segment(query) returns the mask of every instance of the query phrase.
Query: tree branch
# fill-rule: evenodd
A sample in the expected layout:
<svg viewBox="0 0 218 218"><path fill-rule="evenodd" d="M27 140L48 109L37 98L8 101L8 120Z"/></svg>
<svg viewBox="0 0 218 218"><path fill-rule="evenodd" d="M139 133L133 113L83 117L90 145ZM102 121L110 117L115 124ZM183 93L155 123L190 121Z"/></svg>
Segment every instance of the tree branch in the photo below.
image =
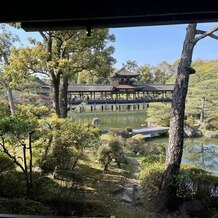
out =
<svg viewBox="0 0 218 218"><path fill-rule="evenodd" d="M19 163L16 157L10 154L8 150L5 146L5 145L4 139L1 135L2 143L0 143L0 145L3 149L3 152L11 159L12 159L15 164L21 168L24 173L25 171L25 170L23 166L21 166L23 165Z"/></svg>
<svg viewBox="0 0 218 218"><path fill-rule="evenodd" d="M206 31L198 30L196 30L196 35L200 34L200 35L194 38L193 42L196 43L200 40L208 36L215 39L218 39L218 36L214 34L213 33L217 31L218 31L218 26L216 26L210 30Z"/></svg>
<svg viewBox="0 0 218 218"><path fill-rule="evenodd" d="M9 64L7 55L5 53L1 48L0 51L0 52L3 57L6 64L8 65Z"/></svg>
<svg viewBox="0 0 218 218"><path fill-rule="evenodd" d="M196 34L202 34L202 35L207 33L207 32L202 30L198 30L197 29ZM209 34L211 35L207 35L210 37L216 39L218 39L218 35L213 34ZM218 28L217 27L217 29L218 29Z"/></svg>
<svg viewBox="0 0 218 218"><path fill-rule="evenodd" d="M48 38L44 32L43 31L39 31L40 35L42 36L45 41L49 40L48 39Z"/></svg>

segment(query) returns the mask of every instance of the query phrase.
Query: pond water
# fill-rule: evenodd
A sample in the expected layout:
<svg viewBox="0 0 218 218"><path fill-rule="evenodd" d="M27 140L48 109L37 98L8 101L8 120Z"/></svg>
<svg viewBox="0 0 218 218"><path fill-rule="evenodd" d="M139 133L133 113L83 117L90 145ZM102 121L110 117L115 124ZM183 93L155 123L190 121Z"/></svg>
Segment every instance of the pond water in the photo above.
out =
<svg viewBox="0 0 218 218"><path fill-rule="evenodd" d="M218 175L218 139L193 138L188 138L184 140L184 146L183 159L182 161L190 164ZM130 112L121 112L99 113L82 113L73 115L74 119L80 122L92 122L93 118L99 118L101 121L103 123L98 126L103 129L116 128L124 128L128 127L133 128L141 128L145 122L146 118L146 111L132 111ZM163 138L156 138L144 139L149 142L161 144L167 147L168 140L167 136Z"/></svg>
<svg viewBox="0 0 218 218"><path fill-rule="evenodd" d="M128 127L133 128L140 128L145 122L147 116L146 115L146 111L131 111L125 112L116 112L92 113L76 113L72 115L73 118L78 121L84 123L84 122L88 122L91 123L94 118L98 118L100 119L102 124L99 125L100 128L106 128L104 129L113 128L124 128Z"/></svg>
<svg viewBox="0 0 218 218"><path fill-rule="evenodd" d="M184 141L184 146L182 162L191 164L192 165L201 169L211 172L216 175L218 176L218 140L216 139L208 139L200 137L201 138L185 138ZM149 142L154 144L158 144L162 145L167 148L168 141L168 137L160 138L155 137L157 138L149 139L145 139Z"/></svg>

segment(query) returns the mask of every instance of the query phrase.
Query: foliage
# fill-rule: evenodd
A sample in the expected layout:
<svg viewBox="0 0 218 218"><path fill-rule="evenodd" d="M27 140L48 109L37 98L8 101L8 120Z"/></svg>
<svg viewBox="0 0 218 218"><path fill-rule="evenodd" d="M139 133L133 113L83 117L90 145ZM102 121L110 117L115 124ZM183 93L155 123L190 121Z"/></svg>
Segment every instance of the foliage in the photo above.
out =
<svg viewBox="0 0 218 218"><path fill-rule="evenodd" d="M184 121L186 126L193 127L195 123L195 119L192 117L187 117L189 118L185 119L185 121Z"/></svg>
<svg viewBox="0 0 218 218"><path fill-rule="evenodd" d="M5 94L7 96L8 104L10 108L11 115L13 115L15 112L15 106L12 89L12 84L14 81L14 80L11 76L11 75L14 72L10 72L9 76L5 71L6 69L10 63L9 58L11 51L13 47L13 43L19 41L18 37L12 34L7 27L7 25L5 24L1 24L0 27L0 83L3 88L4 88ZM16 80L19 81L20 81L18 77ZM21 77L23 78L22 74Z"/></svg>
<svg viewBox="0 0 218 218"><path fill-rule="evenodd" d="M3 100L0 100L0 116L2 117L10 115L10 113L9 106L7 102Z"/></svg>
<svg viewBox="0 0 218 218"><path fill-rule="evenodd" d="M141 171L140 175L141 181L141 186L143 193L144 199L148 208L152 208L154 206L154 202L156 198L158 195L159 187L161 183L162 175L164 171L164 166L162 158L161 160L157 162L152 161L152 158L147 158L147 161L144 161L141 167Z"/></svg>
<svg viewBox="0 0 218 218"><path fill-rule="evenodd" d="M142 154L146 156L154 155L159 156L165 157L166 153L166 148L163 146L162 145L150 142L146 142L148 143L145 143L144 147L143 152Z"/></svg>
<svg viewBox="0 0 218 218"><path fill-rule="evenodd" d="M165 127L169 126L170 116L170 104L164 103L151 103L153 104L149 104L147 111L148 116L147 121L149 124L150 125L154 125L167 126Z"/></svg>
<svg viewBox="0 0 218 218"><path fill-rule="evenodd" d="M0 171L2 172L15 170L15 165L13 161L7 156L1 152L0 155Z"/></svg>
<svg viewBox="0 0 218 218"><path fill-rule="evenodd" d="M174 65L171 65L164 61L156 66L156 67L146 64L138 68L139 72L140 72L139 81L140 83L144 84L148 83L161 84L165 84L166 82L173 73L174 75L175 69Z"/></svg>
<svg viewBox="0 0 218 218"><path fill-rule="evenodd" d="M150 153L152 154L147 155L143 158L142 165L141 167L144 168L146 168L146 166L152 164L157 163L164 164L165 160L165 156L162 156L154 154Z"/></svg>
<svg viewBox="0 0 218 218"><path fill-rule="evenodd" d="M176 63L170 64L165 61L163 61L156 66L157 71L161 72L165 74L165 81L167 78L167 81L169 77L174 74L175 75L177 67L178 67L178 63L177 65ZM163 83L165 83L164 81Z"/></svg>
<svg viewBox="0 0 218 218"><path fill-rule="evenodd" d="M140 75L139 78L139 83L145 84L148 83L152 83L153 78L152 74L151 70L152 72L151 66L149 65L145 65L139 68Z"/></svg>
<svg viewBox="0 0 218 218"><path fill-rule="evenodd" d="M126 127L125 129L128 133L132 132L132 128L130 127Z"/></svg>
<svg viewBox="0 0 218 218"><path fill-rule="evenodd" d="M36 117L34 118L40 119L51 114L52 110L49 108L45 106L37 106L37 107L34 105L18 105L17 108L17 113L22 116L25 117L31 118Z"/></svg>
<svg viewBox="0 0 218 218"><path fill-rule="evenodd" d="M100 136L100 140L103 142L107 142L114 141L116 140L116 137L114 135L110 134L103 134Z"/></svg>
<svg viewBox="0 0 218 218"><path fill-rule="evenodd" d="M139 140L137 141L144 142L144 138L142 134L137 134L133 136L132 135L132 139Z"/></svg>
<svg viewBox="0 0 218 218"><path fill-rule="evenodd" d="M210 130L218 130L218 116L213 116L205 120L205 122L201 125L201 129Z"/></svg>
<svg viewBox="0 0 218 218"><path fill-rule="evenodd" d="M82 71L78 73L77 84L108 84L109 82L109 78L105 77L104 75L98 74L97 74L93 71L82 70Z"/></svg>
<svg viewBox="0 0 218 218"><path fill-rule="evenodd" d="M190 200L191 199L203 199L206 204L209 205L213 199L214 196L217 196L218 190L218 177L206 171L187 165L184 164L179 175L176 179L178 187L178 189L177 196L186 199Z"/></svg>
<svg viewBox="0 0 218 218"><path fill-rule="evenodd" d="M197 73L191 76L190 79L190 87L188 92L187 101L187 106L186 113L190 115L194 116L201 120L202 123L206 117L207 118L208 118L215 115L218 104L217 96L218 94L218 77L217 68L218 62L217 60L205 61L198 60L193 63L192 66L196 71Z"/></svg>
<svg viewBox="0 0 218 218"><path fill-rule="evenodd" d="M34 129L35 123L31 123L26 117L20 115L16 115L13 117L2 117L0 120L0 135L3 136L5 135L8 139L8 141L14 140L12 141L16 144L17 140L21 140L25 138L27 133L30 131L32 131Z"/></svg>
<svg viewBox="0 0 218 218"><path fill-rule="evenodd" d="M103 138L102 142L102 145L99 147L98 152L99 162L103 165L104 169L104 170L108 170L108 168L109 164L114 160L116 162L119 168L121 163L126 163L126 161L123 149L120 142L119 138L118 138L113 135L107 134L107 136ZM105 139L106 137L106 141Z"/></svg>
<svg viewBox="0 0 218 218"><path fill-rule="evenodd" d="M0 196L10 198L21 198L25 196L26 190L26 184L24 174L20 172L14 171L8 171L0 174L0 181L1 185L0 190Z"/></svg>
<svg viewBox="0 0 218 218"><path fill-rule="evenodd" d="M23 199L25 198L12 199L0 198L0 213L3 214L8 214L33 215L52 215L52 212L50 208L44 205L39 202L31 200Z"/></svg>
<svg viewBox="0 0 218 218"><path fill-rule="evenodd" d="M29 119L16 114L13 116L7 117L3 117L0 121L0 135L1 137L0 146L5 155L13 161L16 166L19 167L22 172L25 176L26 182L26 193L30 195L30 191L32 184L32 140L31 138L34 131L36 127L36 123ZM24 141L28 139L28 142Z"/></svg>
<svg viewBox="0 0 218 218"><path fill-rule="evenodd" d="M87 40L86 31L84 30L75 30L40 32L40 33L43 38L43 42L38 42L32 38L31 41L34 46L14 49L10 56L10 69L23 75L30 75L30 73L47 75L50 79L50 84L54 86L52 90L53 94L53 102L55 106L55 111L59 117L66 117L67 113L67 87L69 81L76 83L78 79L78 74L83 71L89 72L92 76L97 75L106 78L112 70L111 66L115 61L111 54L114 52L114 47L106 45L114 40L114 36L110 34L108 29L104 29L96 30L98 29L92 31L92 37Z"/></svg>
<svg viewBox="0 0 218 218"><path fill-rule="evenodd" d="M149 155L156 156L165 156L166 152L166 150L164 146L148 141L147 143L144 138L141 134L137 134L131 137L132 138L127 139L126 143L126 147L132 151L136 154L139 154L145 156L151 156Z"/></svg>
<svg viewBox="0 0 218 218"><path fill-rule="evenodd" d="M53 172L56 168L59 172L62 171L72 171L75 167L80 157L82 156L84 147L92 147L92 143L98 138L100 134L100 130L94 126L87 124L82 125L67 119L61 119L54 116L49 119L42 121L42 130L45 138L49 137L51 141L45 142L45 144L41 146L39 153L43 154L39 160L40 166L45 172Z"/></svg>
<svg viewBox="0 0 218 218"><path fill-rule="evenodd" d="M110 128L108 132L108 133L116 136L120 136L124 138L127 138L129 135L128 131L124 129L120 128Z"/></svg>
<svg viewBox="0 0 218 218"><path fill-rule="evenodd" d="M28 197L32 199L40 202L44 204L54 201L71 201L77 197L82 196L78 192L78 186L82 184L81 180L79 184L75 177L71 177L71 179L59 180L58 182L41 174L38 172L33 172L33 184L32 188L31 193ZM15 171L11 172L0 173L0 181L1 185L0 190L0 196L8 198L21 198L25 197L26 189L25 177L23 173ZM56 205L56 209L59 207Z"/></svg>
<svg viewBox="0 0 218 218"><path fill-rule="evenodd" d="M138 70L138 65L136 61L131 60L127 60L126 63L124 63L122 64L123 68L128 69L130 71L137 72Z"/></svg>
<svg viewBox="0 0 218 218"><path fill-rule="evenodd" d="M141 134L137 134L133 136L132 137L127 139L126 143L126 147L132 151L136 154L141 153L142 149L143 151L143 146L145 143L143 136Z"/></svg>
<svg viewBox="0 0 218 218"><path fill-rule="evenodd" d="M218 190L218 177L201 169L195 168L191 166L186 164L182 164L181 170L179 174L175 180L175 184L177 187L177 197L183 200L203 199L204 203L208 206L213 205L214 197L217 196ZM142 180L141 185L144 195L145 200L148 206L153 207L155 198L158 194L159 186L162 178L164 162L164 158L149 156L146 157L141 166L141 172L140 177Z"/></svg>

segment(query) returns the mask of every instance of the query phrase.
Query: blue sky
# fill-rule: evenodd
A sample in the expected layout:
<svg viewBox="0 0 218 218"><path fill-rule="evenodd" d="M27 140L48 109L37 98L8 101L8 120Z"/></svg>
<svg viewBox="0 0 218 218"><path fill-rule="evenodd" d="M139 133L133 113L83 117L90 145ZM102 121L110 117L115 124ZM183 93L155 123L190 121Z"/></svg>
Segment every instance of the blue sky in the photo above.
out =
<svg viewBox="0 0 218 218"><path fill-rule="evenodd" d="M187 25L167 25L165 26L150 26L112 29L109 31L116 36L116 43L114 44L116 49L114 56L117 60L117 64L115 65L119 68L122 67L122 63L124 63L128 60L135 60L140 67L145 64L149 64L154 66L161 62L165 60L170 64L180 58ZM207 60L214 59L218 59L218 40L207 37L196 44L193 55L193 60L200 59ZM202 24L198 24L198 29L207 30L218 24L218 23L206 23Z"/></svg>
<svg viewBox="0 0 218 218"><path fill-rule="evenodd" d="M115 34L116 40L113 44L115 51L114 56L117 61L115 65L116 68L121 68L123 63L129 60L135 60L140 67L145 64L149 64L154 66L163 61L167 61L170 65L175 61L180 58L181 53L187 25L182 25L171 25L151 26L120 28L114 28L110 29L110 33ZM205 60L218 59L218 40L215 40L209 37L208 37L198 42L194 49L193 60L200 59ZM26 32L23 30L15 30L14 34L18 34L21 39L21 41L24 45L28 44L27 37L39 37L39 34L36 32ZM198 29L207 30L218 24L218 23L203 23L198 25Z"/></svg>

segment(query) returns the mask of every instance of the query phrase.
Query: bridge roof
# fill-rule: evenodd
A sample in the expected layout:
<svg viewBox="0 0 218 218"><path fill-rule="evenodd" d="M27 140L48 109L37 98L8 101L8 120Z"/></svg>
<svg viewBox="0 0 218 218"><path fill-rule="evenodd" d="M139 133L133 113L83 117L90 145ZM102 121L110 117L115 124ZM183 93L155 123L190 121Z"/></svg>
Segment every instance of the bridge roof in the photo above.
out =
<svg viewBox="0 0 218 218"><path fill-rule="evenodd" d="M102 85L98 84L94 85L87 85L85 84L81 85L76 84L68 86L68 90L70 92L105 92L103 91L110 92L115 90L119 91L120 90L131 90L150 91L173 91L174 87L174 85L170 84L158 85L154 84L136 85L130 85L120 84L116 86L110 85Z"/></svg>
<svg viewBox="0 0 218 218"><path fill-rule="evenodd" d="M74 85L69 85L68 90L68 92L92 92L90 91L95 92L108 91L112 91L113 90L113 86L111 85L89 85L83 84L85 85L72 84Z"/></svg>
<svg viewBox="0 0 218 218"><path fill-rule="evenodd" d="M70 84L68 87L68 92L110 92L115 90L119 91L120 90L131 90L150 91L173 91L174 87L174 85L172 84L144 84L134 85L120 84L113 86L115 85L107 84L104 85L100 84L91 85L85 84ZM42 93L43 92L47 93L48 92L50 88L49 85L39 79L36 79L36 81L42 89L40 92Z"/></svg>
<svg viewBox="0 0 218 218"><path fill-rule="evenodd" d="M120 90L125 89L126 90L127 89L132 90L136 90L141 89L141 87L137 85L132 85L124 84L121 84L114 86L115 91L116 90Z"/></svg>
<svg viewBox="0 0 218 218"><path fill-rule="evenodd" d="M137 86L140 86L143 91L173 91L174 87L174 85L172 84L144 84L140 85Z"/></svg>

